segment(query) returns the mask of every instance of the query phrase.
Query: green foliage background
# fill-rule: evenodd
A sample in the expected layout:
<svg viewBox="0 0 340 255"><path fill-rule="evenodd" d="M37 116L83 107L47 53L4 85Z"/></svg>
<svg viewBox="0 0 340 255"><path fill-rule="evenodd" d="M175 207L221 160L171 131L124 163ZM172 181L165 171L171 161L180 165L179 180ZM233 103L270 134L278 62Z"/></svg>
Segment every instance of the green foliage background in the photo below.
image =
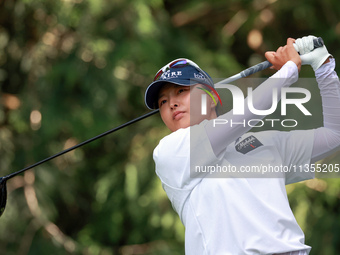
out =
<svg viewBox="0 0 340 255"><path fill-rule="evenodd" d="M206 1L196 0L179 1L171 0L110 0L1 0L0 5L0 175L4 176L148 112L144 104L144 91L159 68L175 58L186 57L195 61L213 77L227 77L263 60L265 50L275 50L285 43L288 37L300 37L311 34L322 37L333 56L340 60L340 6L337 0L313 1L253 0ZM127 254L184 254L184 228L171 206L154 172L152 152L160 139L169 132L156 115L40 166L8 181L8 198L6 211L0 220L0 254L73 254L96 255ZM340 180L335 179L318 179L287 186L290 202L295 215L306 236L306 243L313 246L311 254L340 254ZM300 77L314 77L310 67L303 67ZM340 162L338 153L322 161L328 164ZM267 70L254 77L267 77L274 72Z"/></svg>

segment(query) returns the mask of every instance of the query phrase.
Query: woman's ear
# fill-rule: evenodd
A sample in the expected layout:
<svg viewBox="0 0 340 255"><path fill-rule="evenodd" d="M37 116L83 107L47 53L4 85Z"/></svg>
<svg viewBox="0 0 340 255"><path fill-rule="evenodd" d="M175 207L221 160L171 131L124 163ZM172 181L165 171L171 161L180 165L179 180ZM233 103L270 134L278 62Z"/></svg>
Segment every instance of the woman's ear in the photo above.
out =
<svg viewBox="0 0 340 255"><path fill-rule="evenodd" d="M215 119L218 115L218 110L219 100L217 96L212 91L211 95L213 96L209 96L210 102L210 107L211 111L213 114L213 115Z"/></svg>
<svg viewBox="0 0 340 255"><path fill-rule="evenodd" d="M219 103L219 99L217 95L216 94L212 92L211 94L213 98L209 97L211 98L211 107L216 107L218 104Z"/></svg>

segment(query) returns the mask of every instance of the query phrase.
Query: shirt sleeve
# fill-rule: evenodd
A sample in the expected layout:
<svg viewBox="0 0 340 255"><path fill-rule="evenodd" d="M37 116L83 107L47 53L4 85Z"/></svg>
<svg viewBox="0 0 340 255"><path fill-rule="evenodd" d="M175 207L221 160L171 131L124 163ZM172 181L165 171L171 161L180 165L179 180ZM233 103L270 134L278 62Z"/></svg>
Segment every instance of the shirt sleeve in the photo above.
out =
<svg viewBox="0 0 340 255"><path fill-rule="evenodd" d="M253 95L253 104L255 108L261 110L270 108L272 101L272 90L277 87L278 97L279 99L281 96L281 88L291 86L298 78L298 69L295 63L289 60L281 69L254 90ZM214 125L214 122L210 121L205 126L208 137L214 152L218 156L223 153L226 147L227 146L252 128L248 125L235 125L231 126L227 125ZM266 117L264 116L259 116L254 114L249 110L245 99L244 106L245 111L243 115L234 115L232 110L229 112L218 117L217 119L232 119L234 123L240 123L244 121L246 122L251 119L255 118L258 119Z"/></svg>
<svg viewBox="0 0 340 255"><path fill-rule="evenodd" d="M330 155L336 151L340 149L340 84L338 76L334 70L335 66L335 61L332 57L329 63L322 65L316 72L316 77L320 91L321 96L322 100L323 118L323 127L316 129L311 162L315 162Z"/></svg>

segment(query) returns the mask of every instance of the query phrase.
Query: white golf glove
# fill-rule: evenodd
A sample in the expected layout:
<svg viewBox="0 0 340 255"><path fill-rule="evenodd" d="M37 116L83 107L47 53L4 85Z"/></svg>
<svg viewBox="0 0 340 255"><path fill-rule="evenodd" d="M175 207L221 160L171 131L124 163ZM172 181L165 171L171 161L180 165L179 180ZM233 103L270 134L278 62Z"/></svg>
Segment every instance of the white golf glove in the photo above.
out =
<svg viewBox="0 0 340 255"><path fill-rule="evenodd" d="M313 40L314 39L318 38L314 36L309 35L311 36L307 36L297 39L295 42L294 46L296 50L300 53L300 57L302 62L302 65L311 65L314 71L315 71L326 61L328 57L332 56L333 55L329 54L325 45L323 47L317 48L314 49L314 45Z"/></svg>

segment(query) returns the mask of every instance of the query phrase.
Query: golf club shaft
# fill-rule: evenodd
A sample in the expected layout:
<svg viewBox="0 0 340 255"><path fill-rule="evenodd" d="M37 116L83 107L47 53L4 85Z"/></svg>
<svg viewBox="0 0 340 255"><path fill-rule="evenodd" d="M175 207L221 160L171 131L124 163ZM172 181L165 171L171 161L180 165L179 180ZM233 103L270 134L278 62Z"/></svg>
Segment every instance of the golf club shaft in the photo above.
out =
<svg viewBox="0 0 340 255"><path fill-rule="evenodd" d="M221 81L216 84L216 85L221 84L225 84L230 83L241 78L247 77L253 74L266 69L272 66L272 64L268 61L264 61L260 63L246 69L235 75ZM324 46L324 43L322 38L320 37L317 38L313 40L314 45L314 49L317 48ZM298 52L298 49L296 45L295 44L295 48Z"/></svg>
<svg viewBox="0 0 340 255"><path fill-rule="evenodd" d="M4 177L3 176L3 180L6 180L11 178L25 171L33 168L44 163L62 155L76 149L93 141L103 137L114 132L127 126L134 123L146 118L157 113L159 110L157 109L139 117L125 123L121 125L103 133L85 141L78 144L74 146L60 152L54 155L49 157L29 166L22 169L16 172L10 174Z"/></svg>

